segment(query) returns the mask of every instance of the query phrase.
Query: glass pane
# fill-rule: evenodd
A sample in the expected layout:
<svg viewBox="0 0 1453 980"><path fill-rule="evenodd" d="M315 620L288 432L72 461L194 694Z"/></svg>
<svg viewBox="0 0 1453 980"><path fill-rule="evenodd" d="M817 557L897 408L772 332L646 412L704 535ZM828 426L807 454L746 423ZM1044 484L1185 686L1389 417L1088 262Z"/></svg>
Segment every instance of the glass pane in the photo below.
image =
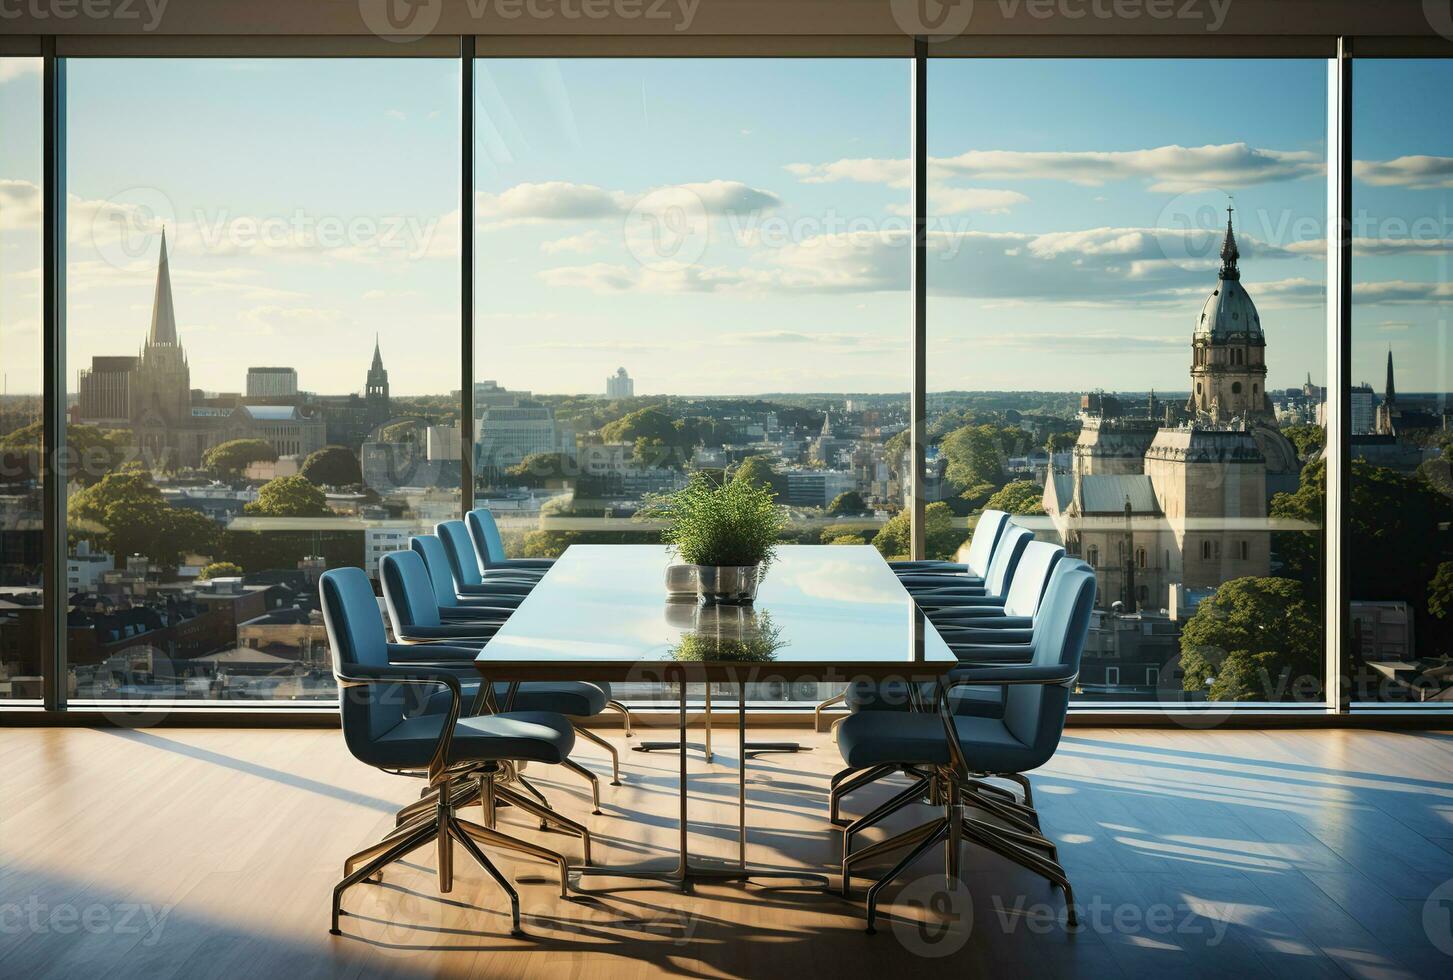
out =
<svg viewBox="0 0 1453 980"><path fill-rule="evenodd" d="M1453 693L1453 536L1449 530L1453 517L1453 409L1449 393L1453 386L1453 263L1453 132L1445 122L1446 93L1453 82L1453 62L1428 60L1359 61L1355 72L1353 224L1352 452L1350 525L1347 537L1351 562L1352 636L1347 655L1354 702L1448 702Z"/></svg>
<svg viewBox="0 0 1453 980"><path fill-rule="evenodd" d="M481 60L479 70L475 500L495 513L512 557L555 558L571 543L659 542L658 527L635 516L648 495L681 488L693 473L768 482L790 509L789 541L879 546L893 556L907 551L905 491L911 316L907 295L909 65L903 60L578 60Z"/></svg>
<svg viewBox="0 0 1453 980"><path fill-rule="evenodd" d="M0 699L35 700L41 697L42 544L40 467L42 374L41 291L41 60L37 58L0 58L0 221L0 391Z"/></svg>
<svg viewBox="0 0 1453 980"><path fill-rule="evenodd" d="M320 571L335 564L376 568L377 557L458 511L458 65L448 60L79 60L68 64L68 364L72 371L72 441L88 462L69 500L73 599L68 648L71 698L319 699L336 696L315 588ZM136 126L137 106L159 125Z"/></svg>
<svg viewBox="0 0 1453 980"><path fill-rule="evenodd" d="M1320 61L944 60L930 63L928 413L929 553L954 550L985 507L1009 510L1037 534L1096 567L1100 597L1077 697L1100 702L1319 701L1323 698L1321 489L1304 466L1317 458L1325 347L1326 64Z"/></svg>

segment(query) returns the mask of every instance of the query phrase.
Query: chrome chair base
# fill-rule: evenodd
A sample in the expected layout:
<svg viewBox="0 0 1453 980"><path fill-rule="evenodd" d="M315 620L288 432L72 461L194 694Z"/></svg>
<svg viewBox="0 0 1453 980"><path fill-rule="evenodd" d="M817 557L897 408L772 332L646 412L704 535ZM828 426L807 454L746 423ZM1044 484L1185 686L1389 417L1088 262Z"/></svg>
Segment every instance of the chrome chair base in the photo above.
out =
<svg viewBox="0 0 1453 980"><path fill-rule="evenodd" d="M958 876L961 843L975 843L1040 875L1064 891L1069 926L1078 924L1071 883L1059 860L1057 846L1041 832L1026 777L1021 774L1002 774L1025 788L1026 803L1019 803L1012 792L976 777L960 782L949 769L941 769L926 773L909 768L915 782L843 828L842 894L849 897L853 866L907 847L911 850L869 887L866 912L868 934L874 933L878 898L883 888L938 843L946 844L945 869L950 886ZM854 851L851 846L853 836L914 802L926 802L943 807L943 815L915 828ZM834 777L833 816L841 793L886 776L895 767L878 767L857 772L848 770ZM971 814L978 809L1000 822L994 823Z"/></svg>
<svg viewBox="0 0 1453 980"><path fill-rule="evenodd" d="M361 882L381 879L383 869L429 843L437 844L439 891L446 894L453 890L453 845L458 842L508 896L511 905L512 935L523 935L518 892L488 857L480 845L512 851L557 865L562 899L568 897L570 868L563 855L542 846L458 817L456 800L466 795L461 784L471 781L462 776L442 784L432 796L403 809L397 827L377 843L350 856L344 863L344 878L334 887L330 933L341 936L342 896L347 889ZM585 864L590 863L590 839L587 829L513 792L494 785L494 772L482 772L477 780L482 797L492 801L496 793L507 793L511 803L582 835ZM492 806L486 822L492 822Z"/></svg>
<svg viewBox="0 0 1453 980"><path fill-rule="evenodd" d="M624 733L627 738L633 737L632 715L628 707L623 703L617 700L612 699L607 702L607 708L619 712L622 716L624 728Z"/></svg>

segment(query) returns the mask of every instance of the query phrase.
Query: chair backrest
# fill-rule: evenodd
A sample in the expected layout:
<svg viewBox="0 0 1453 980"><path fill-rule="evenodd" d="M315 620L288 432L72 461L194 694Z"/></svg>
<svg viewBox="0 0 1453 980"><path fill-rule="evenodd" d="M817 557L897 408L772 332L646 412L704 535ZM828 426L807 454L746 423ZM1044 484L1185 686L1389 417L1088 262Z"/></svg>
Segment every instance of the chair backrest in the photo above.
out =
<svg viewBox="0 0 1453 980"><path fill-rule="evenodd" d="M480 566L468 531L463 521L451 520L435 524L435 532L444 547L452 576L457 587L480 585L483 581Z"/></svg>
<svg viewBox="0 0 1453 980"><path fill-rule="evenodd" d="M384 555L380 560L380 578L387 611L396 636L402 637L412 627L420 626L429 627L441 625L441 618L429 574L420 555L411 550L392 552Z"/></svg>
<svg viewBox="0 0 1453 980"><path fill-rule="evenodd" d="M1077 674L1087 638L1096 592L1095 573L1081 560L1067 557L1057 562L1044 595L1034 629L1031 663L1037 666L1061 665ZM1005 690L1003 723L1013 736L1031 749L1036 760L1031 768L1047 762L1054 752L1062 733L1072 686L1050 685L1010 685Z"/></svg>
<svg viewBox="0 0 1453 980"><path fill-rule="evenodd" d="M473 544L481 562L486 563L495 563L504 562L507 558L502 538L491 512L485 508L476 508L466 513L466 522Z"/></svg>
<svg viewBox="0 0 1453 980"><path fill-rule="evenodd" d="M436 535L418 535L410 538L410 550L418 554L423 561L434 591L436 605L441 608L459 606L458 596L454 583L454 578L446 550L441 540Z"/></svg>
<svg viewBox="0 0 1453 980"><path fill-rule="evenodd" d="M1065 552L1061 546L1039 541L1030 541L1026 546L1014 571L1004 605L1006 616L1035 616L1054 567Z"/></svg>
<svg viewBox="0 0 1453 980"><path fill-rule="evenodd" d="M984 579L986 595L1000 597L1005 595L1024 551L1033 538L1033 534L1026 529L1010 524L1003 531L1000 542L995 551Z"/></svg>
<svg viewBox="0 0 1453 980"><path fill-rule="evenodd" d="M324 571L319 584L320 600L335 676L346 675L351 665L383 666L389 663L387 637L368 575L358 568L345 567ZM340 714L346 741L352 754L369 762L369 745L403 720L411 696L396 685L367 685L340 689Z"/></svg>
<svg viewBox="0 0 1453 980"><path fill-rule="evenodd" d="M1004 530L1009 523L1009 515L1003 511L990 509L983 511L976 525L965 561L971 574L983 577L987 575L993 556Z"/></svg>

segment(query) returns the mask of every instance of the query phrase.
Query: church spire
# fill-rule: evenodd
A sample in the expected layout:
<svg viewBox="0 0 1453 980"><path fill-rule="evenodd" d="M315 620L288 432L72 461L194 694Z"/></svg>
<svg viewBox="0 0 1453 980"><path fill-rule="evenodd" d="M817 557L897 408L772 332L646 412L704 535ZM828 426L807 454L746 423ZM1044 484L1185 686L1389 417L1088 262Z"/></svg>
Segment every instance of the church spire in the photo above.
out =
<svg viewBox="0 0 1453 980"><path fill-rule="evenodd" d="M1232 217L1233 207L1227 206L1228 217L1225 236L1220 252L1222 262L1219 274L1220 280L1239 280L1239 270L1237 264L1239 257L1239 251L1234 236L1232 225Z"/></svg>
<svg viewBox="0 0 1453 980"><path fill-rule="evenodd" d="M383 366L379 339L379 335L376 332L375 343L375 350L373 356L371 367L371 371L379 371L383 370Z"/></svg>
<svg viewBox="0 0 1453 980"><path fill-rule="evenodd" d="M1396 398L1394 378L1393 353L1389 347L1387 358L1386 377L1384 401L1389 406L1394 405Z"/></svg>
<svg viewBox="0 0 1453 980"><path fill-rule="evenodd" d="M153 312L148 342L148 346L178 346L178 342L171 288L165 236L165 231L163 227L153 307Z"/></svg>

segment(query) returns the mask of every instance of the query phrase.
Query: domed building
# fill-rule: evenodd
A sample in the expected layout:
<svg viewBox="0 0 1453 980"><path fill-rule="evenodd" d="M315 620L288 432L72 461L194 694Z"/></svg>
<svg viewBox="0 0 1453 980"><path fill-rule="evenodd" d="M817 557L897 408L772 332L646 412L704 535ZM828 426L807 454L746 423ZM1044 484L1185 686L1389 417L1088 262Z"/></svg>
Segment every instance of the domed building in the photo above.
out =
<svg viewBox="0 0 1453 980"><path fill-rule="evenodd" d="M1192 389L1185 408L1190 417L1217 424L1238 419L1247 421L1270 420L1275 416L1266 389L1265 338L1256 306L1240 280L1239 255L1228 207L1227 229L1220 252L1221 264L1217 284L1205 302L1193 336Z"/></svg>

